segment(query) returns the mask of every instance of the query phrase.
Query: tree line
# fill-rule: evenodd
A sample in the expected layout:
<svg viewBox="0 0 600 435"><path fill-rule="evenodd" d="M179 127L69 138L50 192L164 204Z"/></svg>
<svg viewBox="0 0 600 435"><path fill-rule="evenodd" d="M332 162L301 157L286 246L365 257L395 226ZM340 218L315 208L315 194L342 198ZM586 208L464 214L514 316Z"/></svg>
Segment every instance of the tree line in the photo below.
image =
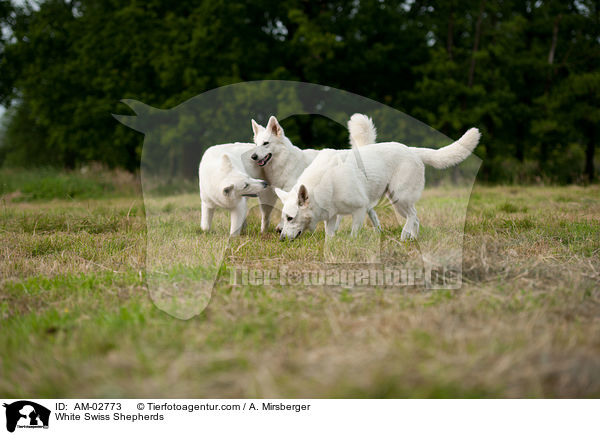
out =
<svg viewBox="0 0 600 435"><path fill-rule="evenodd" d="M351 1L259 0L251 2L236 0L167 1L163 0L47 0L37 3L0 1L0 103L8 108L3 124L0 163L5 166L53 166L71 168L93 161L134 170L139 166L143 137L112 119L111 113L130 114L119 101L129 97L159 108L170 108L210 89L239 82L268 79L291 80L323 84L368 97L409 114L455 140L470 126L479 126L484 136L477 153L484 160L480 177L489 182L592 182L597 176L596 149L600 119L600 0L552 1L474 0L437 2L417 0L355 0ZM301 146L346 147L341 127L310 116L288 120L290 135ZM247 136L232 140L250 140L250 127Z"/></svg>

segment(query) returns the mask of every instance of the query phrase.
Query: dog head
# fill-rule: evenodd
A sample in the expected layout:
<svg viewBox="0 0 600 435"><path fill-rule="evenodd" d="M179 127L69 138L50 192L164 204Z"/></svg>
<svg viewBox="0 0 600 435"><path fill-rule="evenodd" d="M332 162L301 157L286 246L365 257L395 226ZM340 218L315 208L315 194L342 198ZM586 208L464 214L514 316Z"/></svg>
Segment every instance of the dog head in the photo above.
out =
<svg viewBox="0 0 600 435"><path fill-rule="evenodd" d="M294 187L291 192L286 192L279 188L275 188L276 193L283 203L282 215L284 224L280 236L280 240L287 239L292 240L298 237L307 229L312 231L316 228L317 221L313 207L309 197L309 193L304 185L300 185L298 188Z"/></svg>
<svg viewBox="0 0 600 435"><path fill-rule="evenodd" d="M276 158L278 153L287 146L291 145L291 143L284 133L283 129L274 116L271 116L266 127L266 128L260 125L253 120L251 122L254 135L254 143L258 146L251 156L258 166L263 167Z"/></svg>
<svg viewBox="0 0 600 435"><path fill-rule="evenodd" d="M256 197L258 193L262 192L268 187L268 183L265 181L253 178L242 172L234 167L228 155L224 154L222 157L222 170L224 175L220 183L221 194L227 199L236 200L243 196L248 197Z"/></svg>
<svg viewBox="0 0 600 435"><path fill-rule="evenodd" d="M28 405L26 405L19 411L21 424L28 425L36 425L38 424L37 419L37 414L32 406Z"/></svg>

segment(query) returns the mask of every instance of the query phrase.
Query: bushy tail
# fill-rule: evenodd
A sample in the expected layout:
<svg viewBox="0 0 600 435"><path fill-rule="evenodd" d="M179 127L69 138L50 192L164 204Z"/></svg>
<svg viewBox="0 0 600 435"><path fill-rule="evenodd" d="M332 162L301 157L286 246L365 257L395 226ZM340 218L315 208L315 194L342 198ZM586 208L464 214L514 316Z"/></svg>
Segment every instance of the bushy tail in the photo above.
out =
<svg viewBox="0 0 600 435"><path fill-rule="evenodd" d="M375 143L377 136L377 132L375 127L371 118L365 115L356 113L357 114L352 115L348 123L348 127L350 139L350 143L352 147L360 147Z"/></svg>
<svg viewBox="0 0 600 435"><path fill-rule="evenodd" d="M471 128L457 141L443 148L437 149L410 147L410 149L418 155L424 163L432 166L438 169L444 169L455 165L463 161L470 155L477 145L480 139L481 134L477 128Z"/></svg>

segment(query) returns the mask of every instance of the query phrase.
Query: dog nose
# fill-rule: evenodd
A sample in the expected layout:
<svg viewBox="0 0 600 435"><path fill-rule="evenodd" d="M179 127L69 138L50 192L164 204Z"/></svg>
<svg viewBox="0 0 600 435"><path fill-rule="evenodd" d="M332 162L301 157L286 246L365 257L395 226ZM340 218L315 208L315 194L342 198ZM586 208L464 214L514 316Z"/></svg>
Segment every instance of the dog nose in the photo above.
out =
<svg viewBox="0 0 600 435"><path fill-rule="evenodd" d="M263 188L264 186L265 188L269 186L269 183L265 181L262 181Z"/></svg>
<svg viewBox="0 0 600 435"><path fill-rule="evenodd" d="M257 154L255 153L251 155L251 159L253 160L257 160L258 158Z"/></svg>

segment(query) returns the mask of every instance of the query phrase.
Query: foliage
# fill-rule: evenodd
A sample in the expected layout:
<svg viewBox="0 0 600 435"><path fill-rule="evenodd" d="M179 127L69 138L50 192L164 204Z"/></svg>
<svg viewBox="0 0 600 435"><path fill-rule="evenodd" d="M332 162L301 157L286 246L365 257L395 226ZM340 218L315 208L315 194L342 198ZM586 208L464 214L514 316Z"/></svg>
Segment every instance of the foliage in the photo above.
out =
<svg viewBox="0 0 600 435"><path fill-rule="evenodd" d="M482 130L485 136L478 152L484 160L482 175L488 181L547 181L574 182L594 179L599 112L600 14L598 2L587 0L522 2L473 0L433 3L422 0L301 1L297 0L243 2L238 0L184 1L44 0L37 7L12 5L8 0L0 0L0 22L4 29L0 43L0 104L11 105L0 160L6 166L51 165L72 168L90 161L133 169L139 166L142 137L116 122L109 114L127 111L118 101L129 97L160 108L171 108L209 89L238 82L265 79L297 80L323 84L363 95L404 111L455 139L473 124ZM300 146L328 143L332 146L347 146L327 123L307 116L287 121ZM563 153L578 157L573 167L562 168Z"/></svg>

